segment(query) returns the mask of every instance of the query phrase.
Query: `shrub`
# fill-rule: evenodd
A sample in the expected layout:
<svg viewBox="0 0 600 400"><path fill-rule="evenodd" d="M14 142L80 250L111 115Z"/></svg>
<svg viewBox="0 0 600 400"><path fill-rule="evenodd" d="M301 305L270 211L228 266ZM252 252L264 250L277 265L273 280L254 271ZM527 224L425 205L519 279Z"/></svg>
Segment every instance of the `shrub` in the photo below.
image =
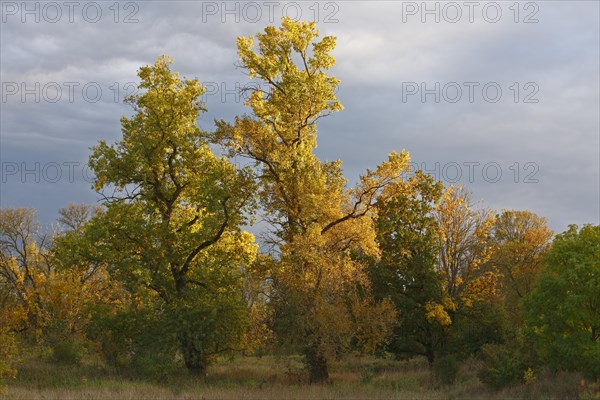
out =
<svg viewBox="0 0 600 400"><path fill-rule="evenodd" d="M444 385L450 385L454 383L456 379L460 367L460 363L458 359L455 355L442 355L436 359L434 363L433 368L434 375L439 382Z"/></svg>
<svg viewBox="0 0 600 400"><path fill-rule="evenodd" d="M375 370L376 369L371 366L365 366L361 371L361 379L362 383L367 384L371 382L376 376L377 375Z"/></svg>
<svg viewBox="0 0 600 400"><path fill-rule="evenodd" d="M173 375L179 367L175 361L173 355L162 352L146 351L138 351L133 354L131 358L131 367L138 376L155 380L159 379L162 380L166 379Z"/></svg>
<svg viewBox="0 0 600 400"><path fill-rule="evenodd" d="M527 370L520 355L505 346L499 345L487 345L482 349L484 362L484 365L478 376L481 382L495 390L499 390L519 381L524 377Z"/></svg>
<svg viewBox="0 0 600 400"><path fill-rule="evenodd" d="M523 377L523 381L524 383L529 385L535 383L535 382L537 379L537 378L534 372L531 368L527 368L527 370L525 370Z"/></svg>
<svg viewBox="0 0 600 400"><path fill-rule="evenodd" d="M67 364L79 364L87 353L87 349L83 340L76 337L66 338L68 337L62 337L62 338L54 340L51 345L52 351L52 359L55 361Z"/></svg>
<svg viewBox="0 0 600 400"><path fill-rule="evenodd" d="M16 375L16 370L14 366L17 354L17 346L14 334L0 327L0 394L3 389L3 381L7 378L14 378Z"/></svg>

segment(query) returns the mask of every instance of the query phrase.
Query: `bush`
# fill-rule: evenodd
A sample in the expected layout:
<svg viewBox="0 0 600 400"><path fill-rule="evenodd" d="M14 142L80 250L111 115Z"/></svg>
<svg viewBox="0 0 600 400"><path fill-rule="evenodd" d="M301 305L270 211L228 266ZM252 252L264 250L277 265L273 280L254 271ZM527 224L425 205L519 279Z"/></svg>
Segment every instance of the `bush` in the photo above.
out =
<svg viewBox="0 0 600 400"><path fill-rule="evenodd" d="M66 324L61 320L57 319L52 321L44 328L42 346L49 350L49 355L52 360L61 363L74 365L79 364L84 357L88 354L87 346L88 342L83 332L74 332L70 325Z"/></svg>
<svg viewBox="0 0 600 400"><path fill-rule="evenodd" d="M507 314L500 305L483 302L478 302L469 307L465 307L457 312L454 316L450 336L447 344L454 354L460 355L461 358L466 358L473 355L475 356L479 354L483 346L493 344L501 344L514 335L514 328L510 325Z"/></svg>
<svg viewBox="0 0 600 400"><path fill-rule="evenodd" d="M126 367L130 365L132 349L132 337L135 330L135 318L134 314L124 311L111 315L103 309L99 309L87 328L87 335L96 345L96 351L103 357L107 364L119 368Z"/></svg>
<svg viewBox="0 0 600 400"><path fill-rule="evenodd" d="M365 366L361 371L361 382L365 384L367 384L371 382L376 376L377 375L375 370L376 369L371 366Z"/></svg>
<svg viewBox="0 0 600 400"><path fill-rule="evenodd" d="M173 356L162 352L144 351L139 351L132 355L130 365L136 375L154 380L163 380L168 378L173 375L180 366L175 362Z"/></svg>
<svg viewBox="0 0 600 400"><path fill-rule="evenodd" d="M459 359L454 355L442 355L436 359L434 363L433 368L434 375L439 382L444 385L450 385L454 383L456 379L460 366Z"/></svg>
<svg viewBox="0 0 600 400"><path fill-rule="evenodd" d="M143 310L127 309L118 312L114 315L98 313L88 326L88 334L98 347L98 351L108 364L119 369L123 372L144 378L157 379L163 379L173 374L182 365L176 362L177 353L177 345L176 336L168 322L162 319L162 315L151 310Z"/></svg>
<svg viewBox="0 0 600 400"><path fill-rule="evenodd" d="M495 390L499 390L517 382L524 378L527 369L521 356L514 351L505 346L497 345L487 345L482 349L484 361L484 365L482 369L478 374L479 379L486 385Z"/></svg>
<svg viewBox="0 0 600 400"><path fill-rule="evenodd" d="M55 361L66 364L79 364L87 353L87 349L83 340L75 337L69 338L64 337L59 339L55 339L51 345L52 351L52 359Z"/></svg>
<svg viewBox="0 0 600 400"><path fill-rule="evenodd" d="M0 394L3 389L3 382L5 378L14 378L16 375L16 370L14 366L17 354L17 343L14 334L3 328L0 328Z"/></svg>

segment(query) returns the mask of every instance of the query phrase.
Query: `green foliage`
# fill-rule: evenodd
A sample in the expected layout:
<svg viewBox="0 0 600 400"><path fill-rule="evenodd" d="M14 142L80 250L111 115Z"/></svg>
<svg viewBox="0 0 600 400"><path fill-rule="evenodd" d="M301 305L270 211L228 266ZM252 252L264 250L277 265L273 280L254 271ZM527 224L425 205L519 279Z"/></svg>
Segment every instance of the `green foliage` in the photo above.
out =
<svg viewBox="0 0 600 400"><path fill-rule="evenodd" d="M582 372L592 379L600 378L600 311L600 226L587 225L580 228L572 224L567 231L556 236L551 250L546 258L546 267L539 276L532 292L522 301L522 311L528 334L539 353L542 360L555 368Z"/></svg>
<svg viewBox="0 0 600 400"><path fill-rule="evenodd" d="M373 294L378 299L390 299L398 311L394 337L387 348L398 357L424 355L432 359L441 328L438 322L427 317L427 304L443 302L442 282L436 270L437 256L437 231L433 211L442 193L442 185L419 171L405 182L397 183L396 194L388 200L378 203L376 224L377 240L382 253L380 260L372 259L369 271Z"/></svg>
<svg viewBox="0 0 600 400"><path fill-rule="evenodd" d="M136 112L132 117L121 119L123 139L111 146L102 141L94 148L89 163L96 176L94 187L104 195L106 211L98 214L88 225L89 237L93 241L92 258L105 260L113 278L121 282L131 295L132 309L152 316L151 321L159 327L152 339L160 343L166 336L178 339L187 368L202 374L214 353L238 344L234 343L244 330L245 312L230 312L244 303L242 273L253 261L257 248L252 235L239 229L241 224L250 222L248 215L253 209L254 183L248 169L239 169L227 159L214 154L208 143L208 135L195 126L200 112L205 110L199 99L204 89L197 80L182 79L170 70L171 59L162 56L154 65L140 68L140 93L126 99ZM214 331L214 324L200 324L188 327L188 317L204 321L196 312L205 313L206 309L215 314L210 318L228 323L235 334ZM174 324L168 330L164 329L169 322ZM212 307L226 303L230 307ZM148 334L151 329L139 327ZM134 335L128 334L136 345ZM147 357L140 362L148 363Z"/></svg>
<svg viewBox="0 0 600 400"><path fill-rule="evenodd" d="M207 302L190 307L175 309L168 313L167 326L176 326L175 332L179 341L185 344L182 348L184 359L189 369L193 369L193 364L208 365L218 356L233 355L235 351L243 350L241 346L246 325L247 308L240 302L235 302L224 297L214 302ZM189 360L193 360L191 366Z"/></svg>
<svg viewBox="0 0 600 400"><path fill-rule="evenodd" d="M57 362L67 364L79 364L87 354L88 350L83 339L76 336L59 336L48 339L52 350L52 359Z"/></svg>
<svg viewBox="0 0 600 400"><path fill-rule="evenodd" d="M131 316L133 320L133 326L131 326L130 337L125 339L130 343L130 361L129 366L136 375L147 378L163 380L172 375L177 368L182 366L176 362L176 356L179 345L174 328L178 327L169 323L167 317L153 309L139 311L132 311Z"/></svg>
<svg viewBox="0 0 600 400"><path fill-rule="evenodd" d="M131 349L130 348L131 340L128 332L129 314L121 313L109 316L97 313L87 327L87 335L95 344L97 353L111 366L122 367L129 366Z"/></svg>
<svg viewBox="0 0 600 400"><path fill-rule="evenodd" d="M450 348L452 352L462 358L478 354L484 345L491 344L501 344L512 338L514 334L514 326L511 325L506 312L502 307L500 302L495 303L489 302L479 302L470 307L458 310L454 315L453 323L448 333L446 348Z"/></svg>
<svg viewBox="0 0 600 400"><path fill-rule="evenodd" d="M437 354L453 355L459 359L474 355L485 343L502 343L509 332L508 321L499 301L494 296L496 284L493 274L484 271L482 265L489 257L490 247L487 236L491 221L486 212L473 210L467 191L451 187L442 195L442 186L430 177L418 174L399 186L398 194L386 202L379 202L377 218L377 238L382 252L381 259L373 263L370 273L374 294L378 297L391 299L398 311L397 325L388 349L400 358L424 354L432 365Z"/></svg>
<svg viewBox="0 0 600 400"><path fill-rule="evenodd" d="M176 371L181 367L173 358L172 354L161 352L153 352L146 349L141 349L132 355L131 360L130 367L136 376L157 381L164 381L173 376Z"/></svg>
<svg viewBox="0 0 600 400"><path fill-rule="evenodd" d="M100 346L101 353L110 364L125 370L132 370L137 374L149 377L164 377L170 374L182 364L176 361L181 358L191 371L198 365L206 366L213 362L217 356L232 355L235 351L242 350L240 346L245 329L247 310L243 304L224 297L213 299L206 298L193 303L187 303L183 306L146 307L139 309L132 308L113 314L103 315L99 312L90 327L88 335Z"/></svg>
<svg viewBox="0 0 600 400"><path fill-rule="evenodd" d="M487 345L482 348L483 360L484 364L478 375L479 379L486 385L496 390L498 390L514 384L525 378L525 373L528 369L526 367L525 362L518 348L512 348L505 345Z"/></svg>
<svg viewBox="0 0 600 400"><path fill-rule="evenodd" d="M176 369L175 357L178 347L177 335L169 321L156 310L149 308L139 310L133 309L123 310L115 314L105 315L98 313L88 329L88 334L100 347L101 355L112 365L123 371L132 371L137 375L152 378L164 378Z"/></svg>

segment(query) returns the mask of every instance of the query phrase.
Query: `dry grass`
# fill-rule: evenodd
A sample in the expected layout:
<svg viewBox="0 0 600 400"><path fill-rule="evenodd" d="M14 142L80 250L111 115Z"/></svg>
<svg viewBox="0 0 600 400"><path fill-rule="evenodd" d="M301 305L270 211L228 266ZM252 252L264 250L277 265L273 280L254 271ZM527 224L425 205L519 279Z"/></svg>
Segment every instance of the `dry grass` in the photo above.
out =
<svg viewBox="0 0 600 400"><path fill-rule="evenodd" d="M96 365L86 365L77 367L52 364L40 361L29 361L22 365L18 379L11 383L0 399L23 400L51 399L70 400L80 399L99 400L128 399L266 399L486 399L578 399L578 376L573 374L540 377L533 385L522 385L499 392L491 392L478 381L475 367L471 362L464 365L455 384L450 387L440 387L433 381L424 360L418 359L405 362L358 357L349 357L331 365L331 385L308 385L299 358L249 357L222 362L210 368L206 379L198 379L182 374L160 382L124 376Z"/></svg>

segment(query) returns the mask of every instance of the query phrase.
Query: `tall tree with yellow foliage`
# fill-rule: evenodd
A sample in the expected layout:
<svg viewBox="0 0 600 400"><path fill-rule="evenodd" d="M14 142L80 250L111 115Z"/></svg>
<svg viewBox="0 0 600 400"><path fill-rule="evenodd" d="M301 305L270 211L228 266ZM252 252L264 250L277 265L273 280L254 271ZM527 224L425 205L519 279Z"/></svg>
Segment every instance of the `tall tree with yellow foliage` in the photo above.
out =
<svg viewBox="0 0 600 400"><path fill-rule="evenodd" d="M246 103L252 109L252 116L238 117L232 125L220 120L214 139L230 150L230 155L246 157L255 162L259 187L259 197L266 219L273 228L269 240L272 247L269 276L273 283L270 302L274 310L274 326L279 338L304 353L312 382L328 381L327 361L332 354L342 352L349 348L351 340L371 348L386 337L394 312L388 302L375 303L367 296L369 283L362 263L354 254L379 255L372 219L373 207L376 200L390 195L386 188L408 169L408 153L392 153L388 160L372 171L367 171L354 188L347 188L340 161L327 162L318 159L314 152L317 145L317 120L343 109L335 94L339 81L326 73L335 61L331 53L335 46L335 38L330 36L320 38L314 23L306 23L284 18L281 27L269 27L255 37L240 37L237 43L241 65L250 77L262 80L262 85L252 91Z"/></svg>

